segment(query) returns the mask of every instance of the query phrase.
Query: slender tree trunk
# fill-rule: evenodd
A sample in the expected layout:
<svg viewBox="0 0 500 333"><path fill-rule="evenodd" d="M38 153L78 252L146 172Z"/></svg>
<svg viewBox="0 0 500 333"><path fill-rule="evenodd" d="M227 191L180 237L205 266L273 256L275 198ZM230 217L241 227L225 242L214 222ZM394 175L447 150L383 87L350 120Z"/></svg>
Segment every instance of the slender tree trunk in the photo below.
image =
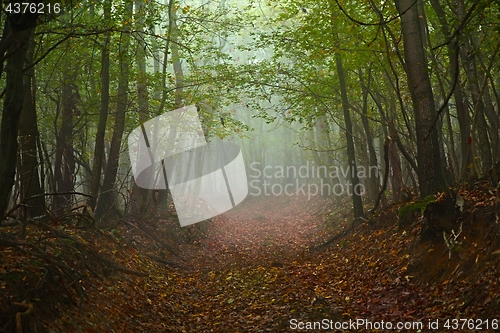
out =
<svg viewBox="0 0 500 333"><path fill-rule="evenodd" d="M379 190L379 182L378 165L376 153L370 128L368 118L368 90L365 84L362 71L360 67L359 72L359 76L361 84L363 99L363 107L361 116L362 122L366 137L367 144L369 155L369 163L367 175L368 179L368 196L372 202L375 202L377 198ZM369 68L369 73L368 86L370 85L371 71ZM372 173L372 167L377 168L377 174Z"/></svg>
<svg viewBox="0 0 500 333"><path fill-rule="evenodd" d="M183 92L184 78L182 65L178 47L179 31L177 25L177 10L173 8L170 13L171 35L172 33L171 41L171 45L172 59L175 78L175 102L177 108L183 106Z"/></svg>
<svg viewBox="0 0 500 333"><path fill-rule="evenodd" d="M460 142L461 162L460 169L456 171L466 183L469 181L473 175L471 166L472 164L472 152L469 137L470 139L470 118L464 99L464 95L461 82L459 62L459 52L458 43L454 42L447 45L450 67L449 71L452 82L455 82L455 87L453 92L457 113L460 131ZM439 21L441 30L445 38L449 38L451 34L449 25L446 19L446 15L444 10L442 7L440 0L431 0L431 3Z"/></svg>
<svg viewBox="0 0 500 333"><path fill-rule="evenodd" d="M474 48L474 54L476 62L480 65L477 69L478 77L481 87L481 95L485 108L485 115L489 123L489 129L492 153L492 161L494 165L498 158L498 152L500 141L499 131L500 129L500 120L499 116L495 110L490 92L490 85L487 84L490 77L491 79L491 72L495 72L492 69L500 49L500 45L497 45L494 51L489 55L491 59L489 64L487 67L483 60L483 54L477 44L474 34L476 33L472 33L471 42ZM491 89L493 89L494 85L491 85Z"/></svg>
<svg viewBox="0 0 500 333"><path fill-rule="evenodd" d="M307 146L313 158L313 160L316 165L320 165L321 161L320 156L318 151L322 149L318 143L317 145L317 142L315 134L315 127L311 126L306 129L305 129L307 137Z"/></svg>
<svg viewBox="0 0 500 333"><path fill-rule="evenodd" d="M352 194L354 213L354 218L362 217L364 216L362 200L360 190L360 184L358 174L353 137L353 129L347 96L345 78L340 54L336 53L336 64L339 80L341 93L342 105L344 114L345 128L347 143L347 153L349 169L352 183Z"/></svg>
<svg viewBox="0 0 500 333"><path fill-rule="evenodd" d="M458 175L459 169L458 159L456 155L456 151L455 136L452 125L450 112L448 106L445 110L446 122L447 126L447 130L449 138L447 148L448 146L450 164L451 170L450 170L452 178L451 183L455 184Z"/></svg>
<svg viewBox="0 0 500 333"><path fill-rule="evenodd" d="M28 205L27 212L28 216L39 216L44 214L45 202L40 181L39 170L39 166L44 164L38 162L38 154L37 143L39 136L37 124L37 118L35 106L35 100L34 67L24 72L24 99L20 119L19 134L20 156L20 163L21 201ZM29 66L33 63L33 54L35 43L31 41L28 48L26 59L26 65Z"/></svg>
<svg viewBox="0 0 500 333"><path fill-rule="evenodd" d="M468 85L470 88L472 95L475 122L477 130L477 135L479 146L478 148L481 159L481 166L480 171L484 176L492 166L493 164L491 147L488 135L488 127L485 116L486 111L486 107L484 103L479 81L474 55L470 44L467 39L464 43L460 53L468 79Z"/></svg>
<svg viewBox="0 0 500 333"><path fill-rule="evenodd" d="M407 80L414 108L417 142L417 153L420 194L422 198L435 193L444 188L444 180L442 175L441 160L437 131L432 127L436 113L433 94L428 72L418 13L416 2L412 0L396 0L396 6L401 17L401 24L404 44L405 67L407 74ZM430 133L427 140L424 139Z"/></svg>
<svg viewBox="0 0 500 333"><path fill-rule="evenodd" d="M177 109L184 105L183 100L183 93L184 77L181 59L179 52L178 41L179 43L179 30L177 24L177 9L173 5L174 0L168 0L168 11L169 19L168 32L169 34L167 39L165 52L168 52L170 47L175 79L175 105ZM169 188L167 183L167 188L164 190L159 190L158 195L158 201L161 207L168 207L168 200ZM171 132L170 140L175 140L175 132ZM164 66L164 76L166 72L166 66ZM165 62L167 58L165 54Z"/></svg>
<svg viewBox="0 0 500 333"><path fill-rule="evenodd" d="M128 52L130 41L130 37L129 33L122 33L119 54L119 66L120 70L117 94L117 102L113 133L109 153L107 167L104 176L103 184L101 190L101 195L97 205L96 216L99 219L107 213L115 214L119 212L116 201L116 192L115 185L120 157L120 151L125 125L125 116L127 108L128 100L129 72L129 56ZM132 2L127 5L127 13L123 20L130 20L132 13Z"/></svg>
<svg viewBox="0 0 500 333"><path fill-rule="evenodd" d="M162 94L158 114L163 114L164 109L166 102L168 96L166 83L167 73L167 69L168 55L170 51L170 46L172 30L172 19L171 21L173 6L174 0L166 0L165 3L167 6L169 21L166 40L164 49L162 69Z"/></svg>
<svg viewBox="0 0 500 333"><path fill-rule="evenodd" d="M149 120L149 94L147 84L146 61L146 45L144 39L144 23L145 25L144 8L145 5L143 0L135 0L135 15L138 19L138 25L137 29L140 33L136 50L136 60L138 73L137 84L138 104L139 122L142 124L148 120ZM133 187L131 200L134 204L132 207L132 214L145 214L149 205L149 194L153 192L149 189L144 189L134 184Z"/></svg>
<svg viewBox="0 0 500 333"><path fill-rule="evenodd" d="M443 73L439 70L440 66L436 54L432 48L429 52L434 72L435 77L437 81L442 101L439 103L444 103L441 113L436 121L436 130L438 131L438 135L441 153L441 163L444 168L443 172L447 186L451 186L455 184L453 170L458 170L457 165L457 161L455 153L454 135L451 127L448 127L448 140L445 140L445 137L443 133L443 120L447 120L447 125L451 124L450 117L450 113L448 100L451 98L451 93L449 94L446 90L443 81ZM451 89L455 89L459 77L451 77L452 82ZM431 36L428 28L426 31L426 40L431 45ZM448 154L446 154L445 143L447 148Z"/></svg>
<svg viewBox="0 0 500 333"><path fill-rule="evenodd" d="M318 155L319 161L318 165L325 166L328 168L334 164L332 152L326 150L332 149L332 144L330 138L330 132L329 130L330 126L325 115L322 115L316 119L315 126L315 137L318 149L319 150ZM324 184L329 184L332 189L337 182L337 178L332 179L329 176L327 171L325 175L322 171L321 176ZM322 195L328 195L327 191L322 191Z"/></svg>
<svg viewBox="0 0 500 333"><path fill-rule="evenodd" d="M104 143L107 118L109 111L109 100L110 78L110 59L109 55L110 49L110 33L106 31L104 42L101 53L101 101L98 126L96 135L92 173L90 189L90 197L87 203L93 211L95 209L98 197L100 187L102 170L104 158ZM104 3L104 20L109 21L111 17L111 3Z"/></svg>
<svg viewBox="0 0 500 333"><path fill-rule="evenodd" d="M470 41L471 35L466 35L461 38L460 43L461 45L459 54L465 69L468 80L468 85L472 94L474 118L473 123L473 131L477 126L477 136L479 144L479 152L481 160L480 174L486 174L493 164L490 141L488 137L488 130L485 116L486 110L480 85L476 62L475 56L473 48ZM466 14L464 0L457 0L457 9L459 20L463 20ZM470 141L474 144L474 140Z"/></svg>
<svg viewBox="0 0 500 333"><path fill-rule="evenodd" d="M365 171L369 169L369 156L368 151L366 145L366 137L364 129L362 127L362 122L360 122L355 118L353 122L354 139L356 156L359 163L358 170L363 177L358 177L360 178L360 182L365 190L364 196L368 190L369 191L367 183L367 179L365 177Z"/></svg>
<svg viewBox="0 0 500 333"><path fill-rule="evenodd" d="M63 76L61 101L57 101L58 107L58 115L61 108L58 106L62 104L62 116L60 129L56 139L56 148L54 164L54 170L55 192L62 193L54 196L54 213L61 216L72 202L72 195L68 193L74 190L75 178L75 165L73 123L73 115L75 111L78 98L77 88L74 82L77 76L77 71L69 61L65 61L66 66Z"/></svg>
<svg viewBox="0 0 500 333"><path fill-rule="evenodd" d="M392 192L393 201L397 202L401 200L402 188L403 185L402 176L401 164L397 150L392 139L388 147L388 158L390 169L390 176Z"/></svg>

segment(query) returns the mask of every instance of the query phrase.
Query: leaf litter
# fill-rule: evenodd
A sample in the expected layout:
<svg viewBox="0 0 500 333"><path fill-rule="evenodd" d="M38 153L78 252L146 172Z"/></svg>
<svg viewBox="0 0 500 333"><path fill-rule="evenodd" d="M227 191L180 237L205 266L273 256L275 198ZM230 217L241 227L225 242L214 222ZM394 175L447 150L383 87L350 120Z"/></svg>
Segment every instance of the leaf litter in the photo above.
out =
<svg viewBox="0 0 500 333"><path fill-rule="evenodd" d="M347 198L333 204L325 198L276 197L251 198L225 214L178 232L176 241L167 242L166 234L172 238L173 219L159 217L156 221L144 221L151 224L150 232L165 238L165 246L177 249L177 257L136 229L124 224L104 238L95 241L93 245L102 252L113 253L115 260L127 268L148 273L146 277L117 274L102 280L90 277L83 282L86 293L84 300L79 303L75 295L69 307L59 303L55 305L60 315L44 324L53 331L92 332L289 332L291 319L306 321L364 319L372 321L427 321L436 319L473 318L494 319L500 312L500 284L498 259L500 231L495 219L499 200L492 200L483 187L460 191L465 203L461 216L465 231L460 235L461 247L453 250L451 257L442 239L422 239L422 216L404 228L398 226L398 209L404 204L397 204L377 213L346 236L320 251L312 250L351 225L350 203ZM167 265L150 258L165 258L165 263L178 262L178 266ZM3 281L0 288L9 288ZM10 267L3 265L1 273Z"/></svg>

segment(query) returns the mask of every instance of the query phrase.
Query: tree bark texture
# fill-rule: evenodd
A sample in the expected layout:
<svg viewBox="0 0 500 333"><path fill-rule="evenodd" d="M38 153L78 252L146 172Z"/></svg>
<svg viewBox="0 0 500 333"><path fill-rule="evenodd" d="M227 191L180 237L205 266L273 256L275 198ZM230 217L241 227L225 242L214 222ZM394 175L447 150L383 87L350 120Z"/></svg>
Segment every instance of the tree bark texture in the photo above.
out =
<svg viewBox="0 0 500 333"><path fill-rule="evenodd" d="M442 174L441 157L437 132L432 126L436 113L433 94L429 76L427 62L421 33L420 20L415 0L396 0L396 6L401 17L401 25L404 42L404 49L405 67L407 74L407 80L413 104L415 120L417 143L417 149L418 171L420 194L422 198L435 193L444 188L444 180ZM426 141L425 136L430 132L430 135Z"/></svg>
<svg viewBox="0 0 500 333"><path fill-rule="evenodd" d="M352 196L354 212L354 217L356 218L364 216L362 200L360 190L360 183L358 175L353 136L353 129L347 96L345 77L342 65L341 55L337 53L336 56L336 64L339 80L341 93L342 105L344 114L345 128L347 144L347 148L348 164L352 170L350 170L353 191L352 192Z"/></svg>
<svg viewBox="0 0 500 333"><path fill-rule="evenodd" d="M0 129L0 218L2 217L9 205L10 196L15 177L15 171L18 148L18 137L19 121L23 105L24 96L23 91L23 71L30 38L35 27L38 14L25 13L12 15L6 20L2 38L0 42L0 57L7 57L5 69L6 74L5 91ZM0 66L3 70L3 59Z"/></svg>
<svg viewBox="0 0 500 333"><path fill-rule="evenodd" d="M98 125L96 136L92 174L90 189L90 194L91 196L87 202L91 209L95 209L98 198L101 180L101 174L105 156L104 155L104 143L107 118L109 111L110 67L110 58L109 54L110 50L110 33L106 31L104 42L101 53L101 101ZM104 18L107 22L111 16L111 4L104 3Z"/></svg>
<svg viewBox="0 0 500 333"><path fill-rule="evenodd" d="M113 133L109 153L107 166L105 171L103 183L99 200L96 212L96 218L100 218L107 213L119 212L116 201L116 191L115 186L119 164L121 144L125 126L125 117L127 108L128 100L129 72L130 72L129 57L128 53L130 41L130 34L126 33L122 33L119 55L119 66L120 70L117 94L118 94ZM128 11L125 20L128 20L132 14L132 3L127 5Z"/></svg>
<svg viewBox="0 0 500 333"><path fill-rule="evenodd" d="M39 137L35 104L34 68L31 68L24 72L24 94L23 107L21 113L19 131L20 159L20 163L19 170L21 186L21 201L28 205L26 211L29 216L39 216L44 214L45 203L40 178L39 168L41 164L38 160L38 153L37 144ZM26 57L26 61L27 67L31 65L33 61L34 42L30 40Z"/></svg>

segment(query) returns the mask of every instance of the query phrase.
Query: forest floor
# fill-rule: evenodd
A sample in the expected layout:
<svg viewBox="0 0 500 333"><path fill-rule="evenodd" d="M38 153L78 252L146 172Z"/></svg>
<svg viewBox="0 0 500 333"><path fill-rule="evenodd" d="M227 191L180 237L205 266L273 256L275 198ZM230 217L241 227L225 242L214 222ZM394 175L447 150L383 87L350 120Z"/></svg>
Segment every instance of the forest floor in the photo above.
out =
<svg viewBox="0 0 500 333"><path fill-rule="evenodd" d="M499 199L483 183L470 190L458 192L465 201L462 212L446 215L444 194L427 207L432 214L424 217L414 210L400 207L423 208L416 202L395 204L376 214L327 246L317 246L350 227L352 218L348 199L335 203L323 198L279 197L249 198L234 209L209 221L183 228L176 227L176 218L157 217L146 221L124 221L109 231L80 235L83 242L120 264L123 269L104 277L92 270L79 281L84 293L69 291L76 281L70 281L60 293L68 296L56 298L57 288L47 292L35 292L49 279L38 269L30 269L35 278L23 277L19 270L30 271L26 254L12 263L14 250L4 247L0 253L3 264L0 268L0 305L6 314L0 323L10 332L16 312L21 313L29 306L19 304L28 294L35 309L28 316L38 316L30 326L42 331L42 325L50 332L280 332L302 331L322 323L322 331L355 332L361 331L386 332L389 325L423 323L421 328L392 330L406 332L427 332L494 331L500 316L500 252ZM34 288L35 293L21 292L18 279ZM17 302L14 312L5 308ZM25 324L24 332L28 332L27 318L21 319ZM148 276L139 276L134 272L144 272ZM424 229L433 226L434 234Z"/></svg>

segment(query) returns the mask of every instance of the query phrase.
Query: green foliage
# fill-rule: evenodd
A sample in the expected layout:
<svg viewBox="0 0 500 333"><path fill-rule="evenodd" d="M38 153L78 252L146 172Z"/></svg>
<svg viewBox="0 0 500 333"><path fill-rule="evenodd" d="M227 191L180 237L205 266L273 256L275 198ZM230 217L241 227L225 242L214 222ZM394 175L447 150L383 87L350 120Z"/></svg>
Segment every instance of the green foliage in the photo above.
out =
<svg viewBox="0 0 500 333"><path fill-rule="evenodd" d="M435 202L436 198L434 195L430 195L426 197L421 201L415 203L411 203L403 206L399 208L398 213L398 218L402 218L406 217L415 212L419 212L423 215L426 209L428 204Z"/></svg>
<svg viewBox="0 0 500 333"><path fill-rule="evenodd" d="M250 117L259 117L270 123L282 124L304 132L314 132L317 120L323 117L328 128L324 130L333 144L328 149L333 154L345 146L340 97L334 56L341 53L348 89L349 101L355 123L360 123L363 93L358 75L360 71L371 92L367 102L368 117L375 137L385 136L384 128L389 120L393 122L403 144L410 152L414 151L413 104L404 80L406 73L400 59L403 49L397 12L392 2L373 3L355 0L329 1L320 0L250 1L224 1L199 4L193 1L175 1L172 8L175 13L178 31L172 34L170 21L172 17L166 2L144 0L130 12L135 0L91 1L61 1L62 14L41 18L35 36L36 104L42 141L45 145L49 165L53 162L56 142L62 123L61 112L68 100L63 93L64 86L72 84L74 141L70 142L77 156L77 184L85 187L93 153L93 143L101 97L101 53L105 33L112 35L108 51L111 59L127 58L130 64L130 80L126 118L125 135L139 125L137 89L140 81L148 87L148 117L152 118L163 112L177 108L175 75L173 70L172 45L177 45L183 69L182 101L184 105L197 104L207 136L253 135L247 133L255 123ZM498 65L491 56L495 54L499 32L500 7L498 0L492 3L480 0L478 7L460 32L460 37L469 36L475 41L478 54L478 69L483 72L491 59L491 73L498 73ZM425 6L422 21L428 28L427 48L432 84L446 92L451 83L448 76L449 62L445 46L432 51L432 47L448 40L441 30L439 17L430 6ZM121 69L118 61L111 61L110 112L107 124L106 141L111 141L114 115L119 99L117 88ZM452 3L443 3L445 20L452 28L461 25ZM138 54L145 54L147 73L143 76L137 68ZM450 103L453 131L458 132L454 104ZM104 6L111 6L111 19L103 19ZM126 36L130 37L130 48L125 52L122 43ZM124 171L129 162L124 157ZM365 143L360 135L360 146Z"/></svg>

